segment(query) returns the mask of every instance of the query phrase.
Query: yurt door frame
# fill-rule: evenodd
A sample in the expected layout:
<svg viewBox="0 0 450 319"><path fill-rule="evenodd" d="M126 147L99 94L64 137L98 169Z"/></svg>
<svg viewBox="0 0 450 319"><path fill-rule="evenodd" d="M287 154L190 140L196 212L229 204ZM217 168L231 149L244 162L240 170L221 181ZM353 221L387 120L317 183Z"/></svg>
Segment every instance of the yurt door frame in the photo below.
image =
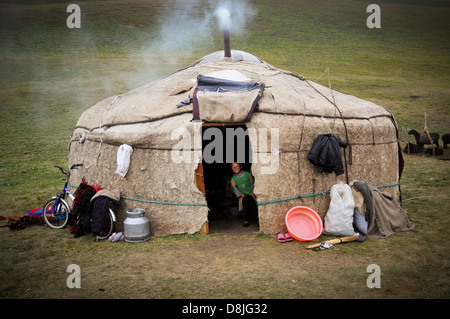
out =
<svg viewBox="0 0 450 319"><path fill-rule="evenodd" d="M216 213L218 209L237 200L230 186L230 181L232 176L231 165L232 163L244 158L243 169L251 171L251 158L252 154L250 141L245 123L203 123L202 128L202 151L203 159L196 171L196 183L205 196L210 210L210 214ZM211 158L205 160L205 155L210 155L211 149L221 145L220 141L211 139L211 134L207 134L207 138L205 141L205 132L210 128L217 128L213 132L217 135L220 129L222 136L220 138L223 143L222 150L215 149L212 160L219 159L218 163L215 161L211 162ZM238 140L242 136L236 136L236 134L245 132L245 157L237 153L243 150L241 145ZM209 227L208 223L203 227L202 232L209 233ZM226 153L231 149L230 143L233 143L233 156ZM216 152L221 151L223 156L221 162ZM214 147L208 146L210 143L215 143ZM232 142L229 138L233 137Z"/></svg>

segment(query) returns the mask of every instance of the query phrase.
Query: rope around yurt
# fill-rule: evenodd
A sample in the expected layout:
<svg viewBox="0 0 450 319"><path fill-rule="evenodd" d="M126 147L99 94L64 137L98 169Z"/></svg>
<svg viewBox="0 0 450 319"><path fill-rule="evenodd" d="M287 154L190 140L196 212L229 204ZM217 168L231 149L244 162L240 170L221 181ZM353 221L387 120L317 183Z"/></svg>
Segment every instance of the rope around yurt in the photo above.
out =
<svg viewBox="0 0 450 319"><path fill-rule="evenodd" d="M301 191L301 181L300 162L300 151L303 138L303 134L305 125L305 120L306 116L305 109L305 104L303 104L303 121L301 130L299 144L297 152L297 163L298 183L298 194L300 197ZM291 84L291 86L296 93L301 97L300 93L297 91L295 87Z"/></svg>
<svg viewBox="0 0 450 319"><path fill-rule="evenodd" d="M260 206L277 203L282 202L299 199L318 196L329 194L330 190L325 191L307 194L299 195L273 200L262 202L258 202L257 206ZM121 196L121 198L128 200L136 201L141 202L153 204L171 205L182 206L198 206L207 207L207 204L201 203L200 204L196 203L188 203L172 202L156 201L143 199L139 199L126 196ZM393 187L400 185L400 181L396 183L377 186L380 190L382 188ZM70 185L72 188L76 186Z"/></svg>
<svg viewBox="0 0 450 319"><path fill-rule="evenodd" d="M331 94L333 98L333 101L332 101L318 90L305 78L306 83L320 95L326 99L328 101L335 107L335 111L337 110L338 111L343 123L346 138L346 142L349 147L349 162L351 166L352 161L350 157L352 156L351 148L351 144L349 143L348 132L344 117L343 116L341 111L337 105L335 99L331 85L329 70L329 68L327 68L327 69L321 76L326 72L328 72L328 77L329 87ZM346 151L345 147L344 150L344 159L345 171L347 185L349 183L348 170ZM336 118L336 111L335 114L334 120ZM333 122L333 130L334 128L334 121Z"/></svg>
<svg viewBox="0 0 450 319"><path fill-rule="evenodd" d="M116 100L117 99L121 97L120 95L116 95L109 105L105 110L102 115L100 124L99 128L100 134L100 141L98 150L97 155L96 161L96 165L98 165L98 162L101 151L102 146L103 142L102 133L102 129L103 125L104 117L110 108Z"/></svg>

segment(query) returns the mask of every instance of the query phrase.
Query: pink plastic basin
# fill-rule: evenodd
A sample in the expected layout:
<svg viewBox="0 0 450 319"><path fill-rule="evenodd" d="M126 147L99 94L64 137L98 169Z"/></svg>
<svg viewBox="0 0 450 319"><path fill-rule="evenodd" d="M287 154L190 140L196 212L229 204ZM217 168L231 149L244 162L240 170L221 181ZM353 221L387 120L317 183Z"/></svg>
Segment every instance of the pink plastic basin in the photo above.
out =
<svg viewBox="0 0 450 319"><path fill-rule="evenodd" d="M309 241L313 240L317 238L321 235L323 229L323 225L321 217L313 210L308 207L304 206L297 206L290 209L286 214L285 219L285 223L288 231L291 236L297 240L302 241Z"/></svg>

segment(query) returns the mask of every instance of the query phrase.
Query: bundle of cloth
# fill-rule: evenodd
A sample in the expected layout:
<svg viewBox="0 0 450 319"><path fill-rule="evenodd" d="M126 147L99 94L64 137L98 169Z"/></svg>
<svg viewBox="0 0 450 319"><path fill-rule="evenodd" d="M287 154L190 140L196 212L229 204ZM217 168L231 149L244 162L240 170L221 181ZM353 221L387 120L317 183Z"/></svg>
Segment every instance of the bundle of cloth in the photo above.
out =
<svg viewBox="0 0 450 319"><path fill-rule="evenodd" d="M111 191L104 189L102 189L95 194L92 198L89 205L87 210L84 215L83 224L83 232L87 232L91 231L94 235L98 235L101 232L104 221L109 211L110 203L111 203L115 206L121 206L120 197L120 193L117 191Z"/></svg>
<svg viewBox="0 0 450 319"><path fill-rule="evenodd" d="M326 215L324 219L324 234L338 236L354 236L357 232L360 236L358 241L365 241L367 237L376 238L385 238L397 232L408 231L414 229L415 225L410 220L405 209L392 196L367 182L355 180L348 184L340 182L332 186L330 193L330 204Z"/></svg>
<svg viewBox="0 0 450 319"><path fill-rule="evenodd" d="M354 221L356 230L366 230L366 235L373 238L385 238L397 232L402 232L411 230L415 228L414 224L409 218L405 209L392 196L367 182L354 180L350 183L355 204L355 210Z"/></svg>
<svg viewBox="0 0 450 319"><path fill-rule="evenodd" d="M119 207L121 206L120 197L120 193L117 191L113 191L107 190L95 185L90 185L83 179L75 193L75 198L73 206L73 216L74 220L71 222L72 226L70 232L74 234L74 237L79 237L86 233L92 232L95 235L100 233L105 217L109 210L110 203Z"/></svg>

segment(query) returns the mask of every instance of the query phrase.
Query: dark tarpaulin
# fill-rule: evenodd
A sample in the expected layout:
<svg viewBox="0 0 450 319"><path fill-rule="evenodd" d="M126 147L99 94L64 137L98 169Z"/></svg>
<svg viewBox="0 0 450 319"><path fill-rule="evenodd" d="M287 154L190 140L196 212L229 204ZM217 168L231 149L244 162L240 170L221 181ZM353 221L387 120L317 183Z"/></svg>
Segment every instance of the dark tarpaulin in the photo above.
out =
<svg viewBox="0 0 450 319"><path fill-rule="evenodd" d="M201 75L198 76L197 86L198 90L203 90L216 92L239 91L248 91L256 89L264 90L264 84L260 83L250 82L232 81L230 80L212 77Z"/></svg>

